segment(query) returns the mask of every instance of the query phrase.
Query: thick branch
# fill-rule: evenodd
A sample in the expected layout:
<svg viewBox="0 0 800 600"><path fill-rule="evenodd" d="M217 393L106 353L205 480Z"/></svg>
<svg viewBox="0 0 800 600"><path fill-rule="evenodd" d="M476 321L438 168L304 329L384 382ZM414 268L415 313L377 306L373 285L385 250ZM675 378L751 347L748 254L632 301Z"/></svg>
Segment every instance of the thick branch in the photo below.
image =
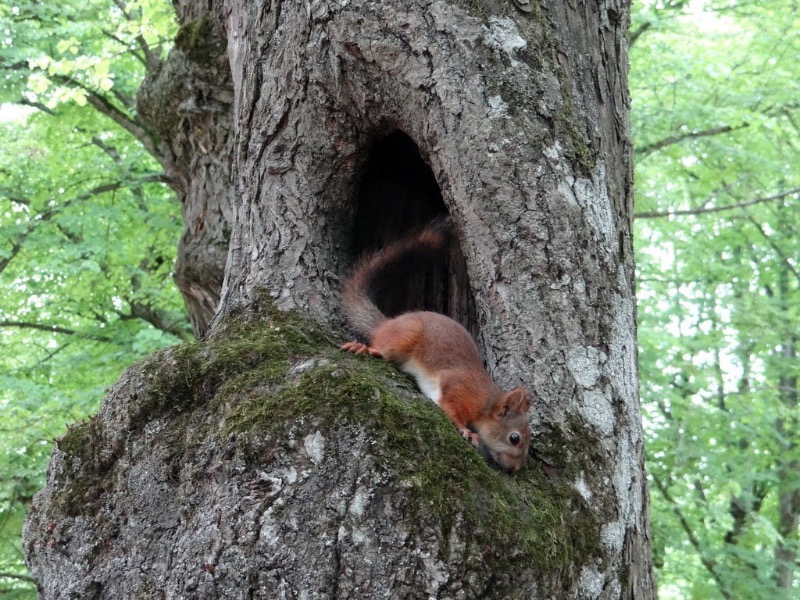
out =
<svg viewBox="0 0 800 600"><path fill-rule="evenodd" d="M84 86L75 84L86 92L88 101L97 111L111 119L139 140L150 154L155 157L159 156L154 143L148 131L136 121L112 104L107 98Z"/></svg>
<svg viewBox="0 0 800 600"><path fill-rule="evenodd" d="M47 76L62 85L77 87L84 91L89 102L97 111L111 119L141 142L147 151L157 159L161 156L156 150L156 145L149 131L134 118L119 108L98 92L76 80L74 76L47 73ZM137 41L140 45L144 44L143 51L149 68L153 67L161 60L150 49L143 37L138 36ZM31 106L49 114L56 115L53 111L40 103L23 99L17 103ZM26 62L21 62L4 65L0 62L1 67L11 70L31 70ZM132 108L134 101L116 90L112 91L123 105Z"/></svg>
<svg viewBox="0 0 800 600"><path fill-rule="evenodd" d="M125 320L140 319L149 323L154 327L164 332L175 336L184 341L191 341L193 337L181 324L172 320L166 312L156 309L149 305L133 301L129 301L130 309L130 314L118 313L121 320Z"/></svg>
<svg viewBox="0 0 800 600"><path fill-rule="evenodd" d="M135 99L118 88L114 87L111 91L115 98L125 107L130 110L135 110Z"/></svg>
<svg viewBox="0 0 800 600"><path fill-rule="evenodd" d="M146 150L156 158L160 155L156 152L155 145L148 130L135 119L116 106L107 98L86 85L81 83L71 76L61 75L47 75L62 85L77 87L85 92L87 101L99 112L112 120L142 143Z"/></svg>

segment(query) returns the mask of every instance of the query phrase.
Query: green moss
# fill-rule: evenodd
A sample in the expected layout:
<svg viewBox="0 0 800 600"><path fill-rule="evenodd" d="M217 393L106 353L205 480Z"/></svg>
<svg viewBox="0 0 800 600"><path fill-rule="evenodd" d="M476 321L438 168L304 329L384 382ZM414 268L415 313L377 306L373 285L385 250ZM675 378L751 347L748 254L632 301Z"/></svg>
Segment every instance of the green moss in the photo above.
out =
<svg viewBox="0 0 800 600"><path fill-rule="evenodd" d="M433 413L418 411L389 403L389 410L402 413L391 419L394 428L383 422L380 430L386 438L387 444L383 456L386 468L396 470L414 483L419 503L424 512L431 508L444 526L443 539L447 539L456 516L463 520L463 531L472 532L479 546L498 548L503 553L495 558L496 563L508 563L552 572L567 567L576 556L585 557L595 555L599 538L599 527L597 517L572 487L568 479L550 479L545 477L538 465L532 462L521 473L511 476L493 469L468 445L463 441L444 415L432 405Z"/></svg>
<svg viewBox="0 0 800 600"><path fill-rule="evenodd" d="M167 412L181 412L192 409L215 398L224 398L242 389L248 389L257 384L273 383L283 379L294 360L300 356L312 356L323 350L330 352L334 347L333 339L306 321L293 314L277 311L264 314L260 322L233 317L227 321L220 332L209 340L182 345L158 353L140 365L148 380L149 389L138 405L133 423L140 426Z"/></svg>
<svg viewBox="0 0 800 600"><path fill-rule="evenodd" d="M493 559L496 564L510 562L522 569L533 567L551 572L565 568L577 558L596 555L599 536L598 517L572 487L568 477L547 478L536 464L511 477L490 467L459 435L442 411L419 395L410 400L404 392L408 386L391 366L373 359L334 355L321 365L310 369L296 381L267 394L255 390L238 398L226 426L229 433L249 435L250 440L262 440L268 445L285 435L288 424L303 423L300 430L294 429L295 438L322 428L330 430L346 425L358 425L378 442L371 447L381 468L408 482L417 516L434 513L443 525L442 539L446 543L458 517L462 530L471 532L480 547L505 549ZM262 451L257 444L248 450L257 457Z"/></svg>
<svg viewBox="0 0 800 600"><path fill-rule="evenodd" d="M213 22L209 14L205 14L199 18L180 27L176 35L175 42L175 46L185 51L189 51L203 43L205 38L207 38L214 33Z"/></svg>
<svg viewBox="0 0 800 600"><path fill-rule="evenodd" d="M485 21L491 16L513 17L519 19L534 19L539 20L542 18L543 10L540 3L534 1L531 6L533 10L529 13L524 13L518 10L513 4L511 0L455 0L454 4L461 6L469 13Z"/></svg>
<svg viewBox="0 0 800 600"><path fill-rule="evenodd" d="M415 391L409 380L386 362L339 352L335 336L299 316L262 305L246 314L230 315L211 339L170 349L139 365L148 389L135 406L129 406L131 427L138 430L157 417L169 422L168 430L157 443L177 448L173 462L185 461L185 429L191 425L194 439L223 435L235 440L237 451L255 466L265 463L291 432L293 438L317 431L331 432L348 425L367 433L379 469L389 474L391 491L397 492L397 479L407 481L412 524L436 516L442 525L443 553L447 554L451 532L469 536L468 553L480 547L481 557L492 565L557 572L598 553L599 521L595 508L587 505L573 487L574 474L589 469L599 453L589 444L579 455L561 457L573 463L558 477L546 477L535 460L514 477L494 470L462 439L442 411ZM96 420L72 427L58 445L68 455L66 481L61 498L69 514L95 514L105 492L111 489L117 452L107 444ZM564 444L576 432L565 432Z"/></svg>
<svg viewBox="0 0 800 600"><path fill-rule="evenodd" d="M66 456L65 467L67 482L62 493L56 500L67 515L88 514L96 514L102 498L111 486L110 469L116 459L113 450L102 445L98 419L95 417L89 420L72 425L62 437L57 440L58 447Z"/></svg>
<svg viewBox="0 0 800 600"><path fill-rule="evenodd" d="M455 0L454 4L462 7L465 11L474 16L479 18L484 21L487 19L487 7L485 6L486 0Z"/></svg>

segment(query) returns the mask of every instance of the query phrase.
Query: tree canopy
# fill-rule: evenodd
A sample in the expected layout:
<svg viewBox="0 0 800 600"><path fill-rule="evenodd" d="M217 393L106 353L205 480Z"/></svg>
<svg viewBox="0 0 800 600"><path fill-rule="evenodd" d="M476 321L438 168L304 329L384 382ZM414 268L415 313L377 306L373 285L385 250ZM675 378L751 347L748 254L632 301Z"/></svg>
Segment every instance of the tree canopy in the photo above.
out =
<svg viewBox="0 0 800 600"><path fill-rule="evenodd" d="M794 587L800 490L797 419L798 381L798 291L800 170L798 166L800 74L797 61L799 20L790 2L691 2L640 3L632 29L632 89L636 163L636 204L640 363L653 514L654 544L661 596L668 598L790 598Z"/></svg>
<svg viewBox="0 0 800 600"><path fill-rule="evenodd" d="M134 98L151 53L163 53L175 30L169 5L159 2L89 2L75 3L22 2L0 6L3 25L0 60L3 76L0 92L0 144L4 156L0 170L0 277L3 293L0 303L0 406L3 414L0 454L0 592L31 596L18 539L26 506L41 484L54 437L63 433L65 426L94 412L105 392L126 366L159 348L188 338L191 330L170 275L181 225L179 209L163 181L161 168L128 129L136 125Z"/></svg>

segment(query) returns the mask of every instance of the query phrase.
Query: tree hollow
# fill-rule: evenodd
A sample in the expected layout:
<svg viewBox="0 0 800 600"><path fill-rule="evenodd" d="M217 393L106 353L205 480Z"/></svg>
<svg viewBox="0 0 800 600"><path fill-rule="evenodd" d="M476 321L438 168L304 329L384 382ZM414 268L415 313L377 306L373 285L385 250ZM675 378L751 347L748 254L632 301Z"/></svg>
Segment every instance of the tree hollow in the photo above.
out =
<svg viewBox="0 0 800 600"><path fill-rule="evenodd" d="M370 149L356 187L356 208L353 226L352 251L354 259L366 253L380 248L438 217L449 214L434 173L421 155L418 147L410 137L401 131L394 131L375 141ZM445 314L461 323L475 336L478 331L477 315L464 257L456 235L444 263L396 284L384 298L376 299L383 313L393 316L412 310L429 310Z"/></svg>

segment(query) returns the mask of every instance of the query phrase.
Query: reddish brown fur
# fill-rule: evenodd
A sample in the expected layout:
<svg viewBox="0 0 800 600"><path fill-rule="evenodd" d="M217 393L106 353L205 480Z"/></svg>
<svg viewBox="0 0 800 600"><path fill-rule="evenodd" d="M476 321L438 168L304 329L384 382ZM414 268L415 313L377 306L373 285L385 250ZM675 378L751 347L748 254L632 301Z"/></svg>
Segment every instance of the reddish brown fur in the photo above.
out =
<svg viewBox="0 0 800 600"><path fill-rule="evenodd" d="M401 259L412 248L418 253L440 251L446 237L440 226L427 229L413 237L404 239L361 261L345 285L343 296L344 312L357 331L368 335L371 343L350 342L343 344L342 349L359 354L368 354L394 362L414 376L423 392L436 401L465 438L487 458L507 471L517 471L525 461L530 441L530 428L527 417L531 397L520 387L504 394L484 369L477 347L466 329L448 317L434 312L410 312L391 319L384 316L365 292L370 283L390 261Z"/></svg>

